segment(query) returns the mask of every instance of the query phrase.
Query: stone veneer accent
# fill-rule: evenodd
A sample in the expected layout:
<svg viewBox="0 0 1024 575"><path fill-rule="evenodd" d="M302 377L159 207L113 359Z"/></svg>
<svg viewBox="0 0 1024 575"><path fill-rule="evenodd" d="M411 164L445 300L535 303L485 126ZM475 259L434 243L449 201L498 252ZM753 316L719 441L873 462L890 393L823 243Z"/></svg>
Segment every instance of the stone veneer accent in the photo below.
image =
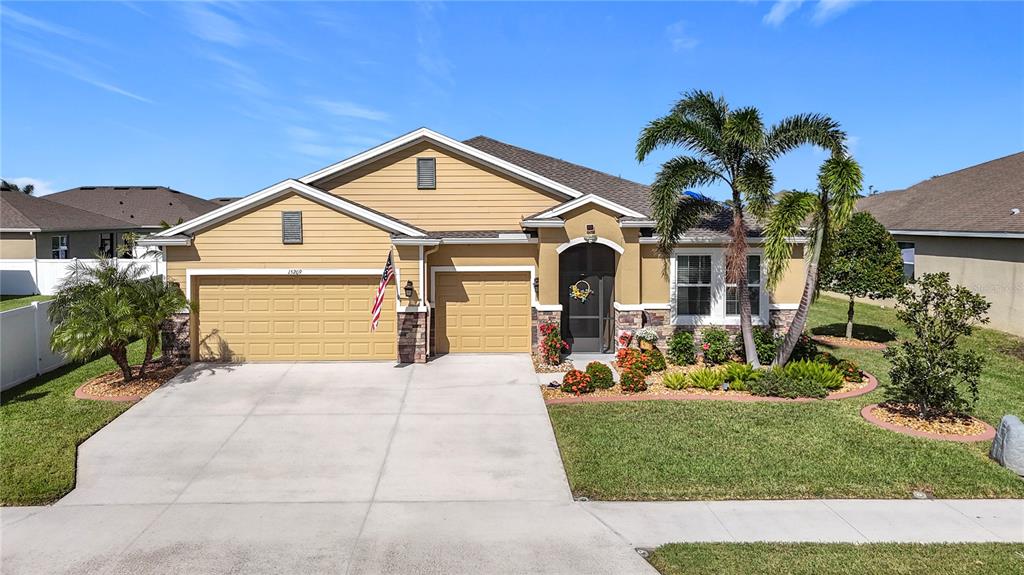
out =
<svg viewBox="0 0 1024 575"><path fill-rule="evenodd" d="M179 313L171 316L161 324L161 347L163 356L162 361L166 364L188 364L191 360L190 337L190 313Z"/></svg>
<svg viewBox="0 0 1024 575"><path fill-rule="evenodd" d="M397 343L399 363L425 363L427 359L427 312L398 312L398 338Z"/></svg>
<svg viewBox="0 0 1024 575"><path fill-rule="evenodd" d="M676 326L671 323L670 316L670 310L647 310L643 312L616 312L616 330L625 329L634 330L647 326L654 328L659 334L658 346L664 348L669 337L677 331L690 331L694 333L696 344L700 344L700 335L702 328L715 326ZM784 335L793 321L796 310L770 310L769 315L770 326L776 334ZM740 329L739 325L732 325L728 326L719 326L734 334L738 334ZM635 318L626 314L635 314L643 316L643 320L639 322ZM619 321L620 315L624 320Z"/></svg>
<svg viewBox="0 0 1024 575"><path fill-rule="evenodd" d="M539 346L542 339L539 330L540 325L552 322L558 324L561 328L561 311L539 311L534 307L531 314L532 318L531 335L532 335L531 348L535 353L539 353Z"/></svg>

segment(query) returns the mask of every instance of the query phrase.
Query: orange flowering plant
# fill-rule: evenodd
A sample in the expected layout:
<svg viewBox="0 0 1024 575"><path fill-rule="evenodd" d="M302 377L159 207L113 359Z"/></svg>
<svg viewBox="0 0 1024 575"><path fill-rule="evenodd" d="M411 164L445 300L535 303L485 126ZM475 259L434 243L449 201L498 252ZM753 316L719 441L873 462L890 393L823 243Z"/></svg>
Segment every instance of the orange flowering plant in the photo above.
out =
<svg viewBox="0 0 1024 575"><path fill-rule="evenodd" d="M562 381L561 390L567 393L572 393L578 396L584 393L589 393L594 391L592 384L591 376L584 372L577 370L571 370L565 374Z"/></svg>

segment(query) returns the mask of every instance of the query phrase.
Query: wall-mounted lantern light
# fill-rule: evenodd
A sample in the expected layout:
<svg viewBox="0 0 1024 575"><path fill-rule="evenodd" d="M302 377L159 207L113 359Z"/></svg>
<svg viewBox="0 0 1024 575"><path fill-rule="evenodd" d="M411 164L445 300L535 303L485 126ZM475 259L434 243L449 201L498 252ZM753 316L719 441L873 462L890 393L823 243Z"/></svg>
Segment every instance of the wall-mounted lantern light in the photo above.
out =
<svg viewBox="0 0 1024 575"><path fill-rule="evenodd" d="M533 281L533 287L535 291L535 293L539 294L539 277L535 277Z"/></svg>
<svg viewBox="0 0 1024 575"><path fill-rule="evenodd" d="M592 224L586 224L586 232L584 238L588 243L592 243L596 241L597 237L595 226Z"/></svg>
<svg viewBox="0 0 1024 575"><path fill-rule="evenodd" d="M407 299L412 299L414 291L412 281L408 280L404 287L404 292Z"/></svg>

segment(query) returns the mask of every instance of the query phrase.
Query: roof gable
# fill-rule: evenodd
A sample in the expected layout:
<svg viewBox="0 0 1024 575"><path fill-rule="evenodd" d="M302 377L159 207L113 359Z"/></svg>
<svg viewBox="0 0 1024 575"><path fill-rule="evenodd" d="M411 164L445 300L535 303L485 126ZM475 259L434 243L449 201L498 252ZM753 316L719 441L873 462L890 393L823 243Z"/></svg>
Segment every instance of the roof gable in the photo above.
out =
<svg viewBox="0 0 1024 575"><path fill-rule="evenodd" d="M563 203L550 209L528 217L523 219L529 220L536 219L543 219L557 217L576 209L591 204L600 206L609 210L621 216L633 218L641 218L646 217L641 213L636 211L603 197L593 194L588 194Z"/></svg>
<svg viewBox="0 0 1024 575"><path fill-rule="evenodd" d="M46 199L53 202L124 221L133 226L142 227L153 227L160 226L162 222L174 223L180 220L188 220L213 210L219 205L195 196L162 186L83 186L48 195Z"/></svg>

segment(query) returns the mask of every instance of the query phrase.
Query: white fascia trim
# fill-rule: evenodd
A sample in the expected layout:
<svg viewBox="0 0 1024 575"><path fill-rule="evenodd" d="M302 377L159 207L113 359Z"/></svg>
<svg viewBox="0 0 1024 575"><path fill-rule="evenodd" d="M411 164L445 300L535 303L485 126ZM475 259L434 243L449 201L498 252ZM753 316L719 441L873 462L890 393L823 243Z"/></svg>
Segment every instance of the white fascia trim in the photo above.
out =
<svg viewBox="0 0 1024 575"><path fill-rule="evenodd" d="M393 238L392 243L397 246L403 245L422 246L436 246L441 244L442 240L438 239L424 238Z"/></svg>
<svg viewBox="0 0 1024 575"><path fill-rule="evenodd" d="M571 247L583 243L587 243L587 239L582 237L578 237L561 244L556 249L556 253L560 254ZM624 254L624 248L616 243L604 238L598 237L592 242L607 246L614 250L620 254Z"/></svg>
<svg viewBox="0 0 1024 575"><path fill-rule="evenodd" d="M554 207L535 216L537 219L556 217L580 207L589 204L595 204L616 212L622 216L635 217L640 218L645 217L645 215L602 197L592 194L587 194Z"/></svg>
<svg viewBox="0 0 1024 575"><path fill-rule="evenodd" d="M310 275L317 276L334 276L338 275L351 276L381 276L382 269L358 268L187 268L186 273L186 281L185 292L186 298L191 299L190 291L193 277L202 276L219 276L250 275L273 276L283 275L306 276Z"/></svg>
<svg viewBox="0 0 1024 575"><path fill-rule="evenodd" d="M415 237L425 237L424 233L400 223L294 179L290 179L278 183L186 222L155 234L153 237L167 237L194 231L213 224L231 215L269 201L284 194L293 192L368 223L392 232Z"/></svg>
<svg viewBox="0 0 1024 575"><path fill-rule="evenodd" d="M701 236L696 237L684 237L679 239L676 245L695 244L721 244L730 242L729 237ZM660 237L655 235L650 237L643 237L639 238L639 244L656 244L660 242ZM797 236L786 238L787 243L796 244L807 244L809 240L807 237ZM748 245L755 245L764 243L764 238L760 237L747 238Z"/></svg>
<svg viewBox="0 0 1024 575"><path fill-rule="evenodd" d="M658 310L667 310L671 309L671 305L668 303L653 303L631 304L621 304L617 302L613 302L613 308L617 311L635 311Z"/></svg>
<svg viewBox="0 0 1024 575"><path fill-rule="evenodd" d="M632 220L630 221L624 221L620 222L620 228L642 228L653 227L657 224L652 220Z"/></svg>
<svg viewBox="0 0 1024 575"><path fill-rule="evenodd" d="M541 312L550 311L562 311L562 304L538 304L534 306L536 310Z"/></svg>
<svg viewBox="0 0 1024 575"><path fill-rule="evenodd" d="M500 237L492 238L474 238L470 237L464 238L444 238L441 243L446 244L534 244L538 243L538 238L527 237L520 237L504 238Z"/></svg>
<svg viewBox="0 0 1024 575"><path fill-rule="evenodd" d="M542 220L528 219L521 222L522 227L531 228L564 228L565 224L564 220L548 221L550 220Z"/></svg>
<svg viewBox="0 0 1024 575"><path fill-rule="evenodd" d="M192 242L192 238L188 236L177 236L179 237L155 238L155 237L140 239L137 244L144 247L149 246L190 246Z"/></svg>
<svg viewBox="0 0 1024 575"><path fill-rule="evenodd" d="M533 183L561 195L573 198L583 196L581 192L542 176L531 171L426 128L420 128L356 155L299 178L299 181L307 184L348 171L365 163L426 140L463 155L471 157L510 175Z"/></svg>
<svg viewBox="0 0 1024 575"><path fill-rule="evenodd" d="M42 230L38 228L0 228L0 232L5 233L32 233L41 232Z"/></svg>
<svg viewBox="0 0 1024 575"><path fill-rule="evenodd" d="M536 266L472 266L432 266L430 269L430 296L429 307L435 308L436 278L436 273L443 272L529 272L530 276L529 289L531 296L531 304L533 308L538 308L539 305L533 285L536 277Z"/></svg>
<svg viewBox="0 0 1024 575"><path fill-rule="evenodd" d="M1024 233L1004 232L968 232L946 231L908 230L888 230L891 235L929 236L942 237L971 237L982 238L1005 239L1024 239Z"/></svg>
<svg viewBox="0 0 1024 575"><path fill-rule="evenodd" d="M799 304L787 303L772 303L768 306L770 310L795 310L799 308Z"/></svg>

